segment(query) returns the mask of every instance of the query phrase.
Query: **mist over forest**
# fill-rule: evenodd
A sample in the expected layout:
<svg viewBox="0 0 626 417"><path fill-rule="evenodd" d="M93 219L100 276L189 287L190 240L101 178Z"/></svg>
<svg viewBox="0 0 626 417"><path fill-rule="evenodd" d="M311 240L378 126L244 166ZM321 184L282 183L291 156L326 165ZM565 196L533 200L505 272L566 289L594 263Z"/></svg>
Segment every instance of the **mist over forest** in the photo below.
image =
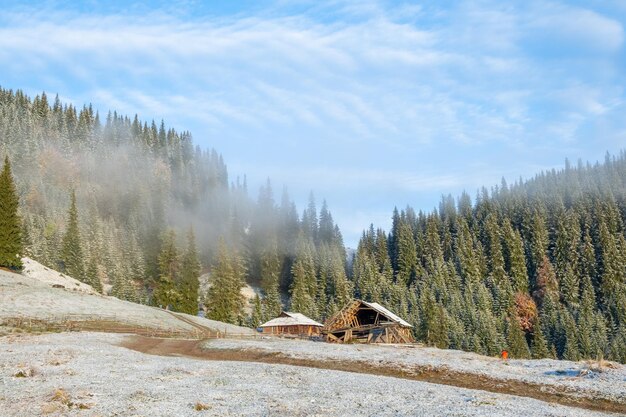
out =
<svg viewBox="0 0 626 417"><path fill-rule="evenodd" d="M199 297L205 301L209 318L253 327L287 309L324 321L354 297L382 303L413 325L415 337L428 345L494 355L506 347L517 357L548 357L572 359L604 357L626 363L626 154L608 155L602 164L566 164L563 170L540 173L533 179L481 190L474 200L467 194L444 197L434 212L416 212L410 207L392 212L393 229L386 231L367 225L354 257L348 259L341 235L325 202L318 208L313 195L301 215L286 191L276 192L269 181L256 194L242 178L229 178L226 162L216 150L196 147L189 132L178 132L161 123L115 113L97 114L89 104L80 109L42 94L30 99L22 91L0 90L0 155L8 155L19 194L24 254L122 299L163 306L196 315ZM240 289L246 282L261 289L252 303L252 314L245 314ZM213 284L207 294L198 294L198 276L209 271Z"/></svg>

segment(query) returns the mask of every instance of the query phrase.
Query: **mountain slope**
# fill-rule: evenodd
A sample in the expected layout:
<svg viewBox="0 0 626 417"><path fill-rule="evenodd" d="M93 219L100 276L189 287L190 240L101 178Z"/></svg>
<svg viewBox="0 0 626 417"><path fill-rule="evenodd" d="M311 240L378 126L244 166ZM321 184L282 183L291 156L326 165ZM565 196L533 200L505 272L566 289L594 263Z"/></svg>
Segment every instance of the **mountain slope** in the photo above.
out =
<svg viewBox="0 0 626 417"><path fill-rule="evenodd" d="M169 331L172 335L193 336L198 333L198 328L187 321L192 321L212 333L253 335L256 333L251 329L177 313L185 318L182 320L170 312L156 308L133 303L115 298L87 292L73 285L74 279L67 277L62 281L66 288L55 288L59 283L50 280L48 275L62 275L55 271L47 271L43 280L6 271L0 269L0 322L9 325L18 323L24 327L31 321L44 326L48 325L53 328L60 324L62 330L68 326L78 329L82 328L106 331L125 331L132 333L166 335Z"/></svg>

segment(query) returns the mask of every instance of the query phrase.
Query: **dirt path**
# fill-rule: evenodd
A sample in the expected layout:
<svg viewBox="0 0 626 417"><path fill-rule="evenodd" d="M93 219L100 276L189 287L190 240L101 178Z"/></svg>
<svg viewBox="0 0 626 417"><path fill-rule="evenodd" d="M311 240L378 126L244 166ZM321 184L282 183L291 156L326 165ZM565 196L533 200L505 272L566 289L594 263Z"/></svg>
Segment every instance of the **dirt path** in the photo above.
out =
<svg viewBox="0 0 626 417"><path fill-rule="evenodd" d="M427 366L408 369L379 365L369 362L355 361L317 360L305 358L293 358L277 352L266 352L255 350L245 350L225 349L213 350L200 348L202 341L192 340L160 339L138 336L130 336L121 346L148 354L167 356L182 356L209 360L255 362L271 364L280 364L394 377L485 391L501 394L507 394L532 398L547 402L597 411L618 413L626 416L626 403L619 403L603 399L579 396L572 392L563 391L563 387L536 384L520 381L497 379L482 375L459 372L443 368L435 368Z"/></svg>
<svg viewBox="0 0 626 417"><path fill-rule="evenodd" d="M162 310L165 311L177 319L199 330L208 336L211 336L216 334L215 330L199 324L190 319L178 314L168 310Z"/></svg>

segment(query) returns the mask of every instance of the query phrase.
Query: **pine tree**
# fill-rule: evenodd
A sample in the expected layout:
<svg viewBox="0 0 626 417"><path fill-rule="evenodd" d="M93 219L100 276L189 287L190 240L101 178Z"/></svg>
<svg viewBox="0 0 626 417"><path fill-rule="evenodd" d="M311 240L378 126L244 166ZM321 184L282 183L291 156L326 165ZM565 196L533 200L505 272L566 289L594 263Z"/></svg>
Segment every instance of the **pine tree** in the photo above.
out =
<svg viewBox="0 0 626 417"><path fill-rule="evenodd" d="M494 213L489 213L485 219L484 232L486 235L486 247L488 250L489 267L491 275L499 287L510 283L509 282L505 269L505 263L502 248L500 227Z"/></svg>
<svg viewBox="0 0 626 417"><path fill-rule="evenodd" d="M520 233L514 229L509 221L505 221L504 226L504 239L508 274L511 278L513 289L516 292L527 293L529 289L528 277L523 242Z"/></svg>
<svg viewBox="0 0 626 417"><path fill-rule="evenodd" d="M310 317L316 317L318 313L314 298L310 293L307 281L311 279L311 271L307 271L305 263L296 259L292 267L293 282L291 289L291 311L298 312Z"/></svg>
<svg viewBox="0 0 626 417"><path fill-rule="evenodd" d="M530 352L526 340L525 335L515 314L510 313L507 322L507 345L511 356L515 358L526 359L530 358Z"/></svg>
<svg viewBox="0 0 626 417"><path fill-rule="evenodd" d="M254 329L255 329L262 323L264 319L264 315L263 313L261 300L258 294L256 294L252 302L252 312L249 321L249 326Z"/></svg>
<svg viewBox="0 0 626 417"><path fill-rule="evenodd" d="M539 321L537 321L534 327L534 331L531 348L532 358L535 359L539 359L551 357L550 352L548 348L547 342L540 325Z"/></svg>
<svg viewBox="0 0 626 417"><path fill-rule="evenodd" d="M277 242L276 238L271 238L261 254L261 284L264 297L262 301L263 303L264 318L269 319L277 317L281 313L282 309L279 285L280 284L281 264L278 254Z"/></svg>
<svg viewBox="0 0 626 417"><path fill-rule="evenodd" d="M315 301L317 294L317 281L313 251L314 249L309 238L302 233L299 235L296 252L296 258L293 264L292 270L293 281L290 289L291 297L291 305L290 309L295 312L299 312L305 315L317 319L319 311Z"/></svg>
<svg viewBox="0 0 626 417"><path fill-rule="evenodd" d="M242 324L243 318L244 299L241 293L241 289L244 285L245 270L241 259L235 249L227 247L224 241L220 240L217 259L211 270L211 284L206 297L207 317L211 319L233 324Z"/></svg>
<svg viewBox="0 0 626 417"><path fill-rule="evenodd" d="M62 243L62 251L61 256L62 266L62 270L74 278L84 282L86 281L85 276L84 260L78 221L78 215L75 192L72 190L70 207L68 213L68 217L66 231Z"/></svg>
<svg viewBox="0 0 626 417"><path fill-rule="evenodd" d="M398 253L396 278L398 282L406 286L410 285L415 280L417 272L417 251L411 227L405 220L399 226L397 241L397 249Z"/></svg>
<svg viewBox="0 0 626 417"><path fill-rule="evenodd" d="M120 299L133 302L138 302L137 292L129 276L128 269L124 269L114 275L113 282L111 291L111 295Z"/></svg>
<svg viewBox="0 0 626 417"><path fill-rule="evenodd" d="M199 279L202 269L197 252L195 240L195 235L192 228L190 228L187 237L187 247L183 255L178 290L181 296L180 301L176 307L178 311L193 315L197 315L198 311L198 301Z"/></svg>
<svg viewBox="0 0 626 417"><path fill-rule="evenodd" d="M562 316L562 328L564 332L564 344L562 357L567 360L574 361L578 361L580 358L580 353L578 343L579 338L577 333L576 324L571 314L567 311L563 309Z"/></svg>
<svg viewBox="0 0 626 417"><path fill-rule="evenodd" d="M170 230L164 235L163 239L161 252L159 256L159 276L156 287L153 294L154 300L154 304L163 308L173 308L179 304L181 296L177 288L177 284L179 280L180 268L180 264L178 252L176 245L176 236L174 231Z"/></svg>
<svg viewBox="0 0 626 417"><path fill-rule="evenodd" d="M91 257L89 261L86 273L86 278L87 284L91 286L97 293L102 293L102 283L101 283L98 269L98 265L94 257Z"/></svg>
<svg viewBox="0 0 626 417"><path fill-rule="evenodd" d="M465 219L461 216L458 220L457 227L458 232L455 242L455 250L457 257L457 261L459 272L466 286L472 286L479 282L482 279L480 267L480 262L477 258L477 254L475 248L475 243L473 237Z"/></svg>
<svg viewBox="0 0 626 417"><path fill-rule="evenodd" d="M578 307L579 293L579 279L577 273L578 254L577 253L580 240L580 228L577 216L569 209L566 214L558 217L557 234L554 251L555 263L555 269L560 288L561 298L568 307L573 308Z"/></svg>
<svg viewBox="0 0 626 417"><path fill-rule="evenodd" d="M21 222L18 213L19 202L11 171L11 167L8 156L5 159L3 170L0 176L0 267L8 268L18 270L22 269L22 262L20 257L22 253Z"/></svg>

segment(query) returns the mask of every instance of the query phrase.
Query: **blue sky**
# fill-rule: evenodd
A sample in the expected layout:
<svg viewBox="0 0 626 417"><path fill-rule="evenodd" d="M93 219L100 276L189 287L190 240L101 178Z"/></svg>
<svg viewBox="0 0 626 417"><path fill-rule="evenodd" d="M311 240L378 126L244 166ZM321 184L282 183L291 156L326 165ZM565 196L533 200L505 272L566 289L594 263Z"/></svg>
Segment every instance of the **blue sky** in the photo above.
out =
<svg viewBox="0 0 626 417"><path fill-rule="evenodd" d="M44 90L79 105L90 102L103 113L110 109L149 120L163 120L180 130L190 130L199 145L214 147L224 155L232 177L247 174L252 192L269 176L278 195L285 184L302 210L311 189L319 200L326 198L349 246L355 244L362 229L371 223L388 228L393 206L430 210L437 205L441 195L495 185L504 177L510 182L563 164L565 158L595 161L626 147L626 62L625 43L626 2L619 0L509 2L484 0L468 1L248 1L60 2L0 2L0 85L34 95Z"/></svg>

